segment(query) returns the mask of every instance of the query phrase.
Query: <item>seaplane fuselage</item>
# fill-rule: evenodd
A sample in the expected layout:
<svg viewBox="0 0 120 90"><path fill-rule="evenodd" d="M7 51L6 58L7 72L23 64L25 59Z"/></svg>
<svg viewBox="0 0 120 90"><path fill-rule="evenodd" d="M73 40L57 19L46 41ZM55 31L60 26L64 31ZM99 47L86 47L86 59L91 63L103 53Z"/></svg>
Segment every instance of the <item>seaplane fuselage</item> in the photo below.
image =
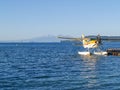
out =
<svg viewBox="0 0 120 90"><path fill-rule="evenodd" d="M89 38L84 38L82 42L83 42L83 47L86 48L97 48L98 47L98 43L97 40L92 40Z"/></svg>

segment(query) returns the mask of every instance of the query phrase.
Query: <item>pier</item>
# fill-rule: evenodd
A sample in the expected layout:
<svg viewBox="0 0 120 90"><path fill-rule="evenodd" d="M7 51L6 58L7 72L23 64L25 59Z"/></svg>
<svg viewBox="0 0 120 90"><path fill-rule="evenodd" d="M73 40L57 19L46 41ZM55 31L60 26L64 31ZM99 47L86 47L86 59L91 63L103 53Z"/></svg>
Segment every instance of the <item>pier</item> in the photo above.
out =
<svg viewBox="0 0 120 90"><path fill-rule="evenodd" d="M109 48L111 49L107 49L108 55L120 56L120 48Z"/></svg>

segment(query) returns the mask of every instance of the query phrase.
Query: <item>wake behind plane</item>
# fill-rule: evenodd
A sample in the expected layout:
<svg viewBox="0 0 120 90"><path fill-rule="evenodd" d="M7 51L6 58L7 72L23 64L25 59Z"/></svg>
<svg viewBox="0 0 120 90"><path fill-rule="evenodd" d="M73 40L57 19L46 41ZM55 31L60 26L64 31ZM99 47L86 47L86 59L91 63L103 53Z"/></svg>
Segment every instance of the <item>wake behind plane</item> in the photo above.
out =
<svg viewBox="0 0 120 90"><path fill-rule="evenodd" d="M58 38L72 40L73 41L77 41L82 42L82 46L88 50L86 51L78 51L78 54L81 55L93 55L91 54L98 55L108 55L109 52L107 51L103 51L105 50L100 49L101 44L102 46L102 41L120 41L120 37L103 36L101 37L100 35L94 36L87 36L83 35L79 38L68 37L58 36ZM91 49L94 49L94 51L91 51Z"/></svg>

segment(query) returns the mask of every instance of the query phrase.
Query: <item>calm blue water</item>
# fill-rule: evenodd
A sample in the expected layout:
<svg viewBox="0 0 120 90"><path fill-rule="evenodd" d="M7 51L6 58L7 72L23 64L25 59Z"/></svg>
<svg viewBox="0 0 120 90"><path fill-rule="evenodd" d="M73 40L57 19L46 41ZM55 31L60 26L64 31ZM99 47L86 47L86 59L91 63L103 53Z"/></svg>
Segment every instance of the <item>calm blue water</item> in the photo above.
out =
<svg viewBox="0 0 120 90"><path fill-rule="evenodd" d="M74 45L62 43L25 43L22 44L18 43L1 43L0 46L0 90L120 90L120 56L93 56L87 57L79 56L77 53L78 50L82 50L84 48L74 46ZM104 47L107 48L112 47L116 47L116 48L120 46L119 42L114 43L108 42L109 43L104 43Z"/></svg>

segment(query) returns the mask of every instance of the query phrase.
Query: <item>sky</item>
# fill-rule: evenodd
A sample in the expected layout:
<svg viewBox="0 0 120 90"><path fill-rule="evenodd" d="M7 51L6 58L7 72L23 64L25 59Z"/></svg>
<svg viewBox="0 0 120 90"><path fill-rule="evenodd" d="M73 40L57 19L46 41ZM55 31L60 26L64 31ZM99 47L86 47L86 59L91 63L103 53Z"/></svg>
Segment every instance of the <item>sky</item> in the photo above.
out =
<svg viewBox="0 0 120 90"><path fill-rule="evenodd" d="M80 34L91 35L98 35L96 34L105 35L115 35L119 36L120 34L120 0L0 0L0 41L11 40L19 40L32 38L51 35L56 36L58 35L69 36L67 35L77 37L82 35Z"/></svg>

